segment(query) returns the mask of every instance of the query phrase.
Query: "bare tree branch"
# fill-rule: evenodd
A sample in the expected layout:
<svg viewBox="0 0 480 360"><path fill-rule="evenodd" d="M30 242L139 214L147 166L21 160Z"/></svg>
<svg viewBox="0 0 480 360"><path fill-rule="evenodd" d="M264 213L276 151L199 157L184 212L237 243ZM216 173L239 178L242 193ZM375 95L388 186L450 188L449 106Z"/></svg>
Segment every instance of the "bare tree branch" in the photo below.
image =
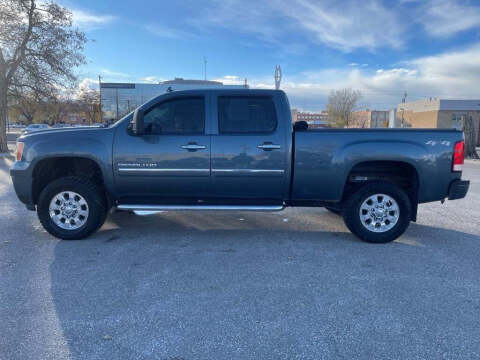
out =
<svg viewBox="0 0 480 360"><path fill-rule="evenodd" d="M28 23L27 30L23 38L20 46L15 49L14 54L11 60L6 64L9 68L6 77L8 83L17 69L20 63L24 60L25 56L25 50L28 43L31 37L34 24L33 23L33 18L35 7L35 0L30 0L30 6L27 11L28 11Z"/></svg>
<svg viewBox="0 0 480 360"><path fill-rule="evenodd" d="M340 89L342 90L332 91L328 99L327 110L329 115L329 119L338 127L348 127L352 125L352 113L355 108L357 103L362 96L360 92L355 90L349 89Z"/></svg>
<svg viewBox="0 0 480 360"><path fill-rule="evenodd" d="M6 121L8 100L15 104L27 97L37 99L45 99L57 96L61 89L68 87L76 80L74 69L86 62L82 53L86 40L85 34L72 26L72 15L70 11L52 1L45 2L38 0L0 0L0 152L7 151L6 136Z"/></svg>

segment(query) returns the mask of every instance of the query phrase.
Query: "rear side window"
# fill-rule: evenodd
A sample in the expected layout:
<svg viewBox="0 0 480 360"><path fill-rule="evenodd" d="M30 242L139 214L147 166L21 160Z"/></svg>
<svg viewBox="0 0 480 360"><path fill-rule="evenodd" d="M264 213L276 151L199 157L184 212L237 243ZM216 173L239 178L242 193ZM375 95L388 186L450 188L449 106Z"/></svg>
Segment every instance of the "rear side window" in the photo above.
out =
<svg viewBox="0 0 480 360"><path fill-rule="evenodd" d="M178 135L185 134L203 134L205 125L205 106L203 97L191 97L187 98L181 98L169 100L161 103L155 106L146 112L144 116L144 124L145 134L174 134Z"/></svg>
<svg viewBox="0 0 480 360"><path fill-rule="evenodd" d="M274 103L271 97L235 96L222 96L218 98L218 110L219 132L222 134L245 133L269 133L275 131L277 124L277 120Z"/></svg>

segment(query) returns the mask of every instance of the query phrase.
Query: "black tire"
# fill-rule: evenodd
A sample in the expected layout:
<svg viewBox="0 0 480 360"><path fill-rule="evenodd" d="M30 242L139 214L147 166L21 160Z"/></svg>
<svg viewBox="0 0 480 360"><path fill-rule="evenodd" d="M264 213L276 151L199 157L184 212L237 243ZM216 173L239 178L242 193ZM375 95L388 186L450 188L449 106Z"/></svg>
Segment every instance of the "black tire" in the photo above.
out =
<svg viewBox="0 0 480 360"><path fill-rule="evenodd" d="M329 207L325 207L325 209L337 215L341 215L342 211L343 210L335 208Z"/></svg>
<svg viewBox="0 0 480 360"><path fill-rule="evenodd" d="M385 243L393 241L402 235L408 227L411 219L411 202L405 191L399 187L389 182L378 181L376 182L367 183L349 196L346 201L343 214L345 223L349 230L363 241L371 243ZM360 216L360 209L363 202L371 196L376 194L384 194L389 196L397 202L399 210L399 214L397 222L392 228L384 232L375 232L367 229L362 223Z"/></svg>
<svg viewBox="0 0 480 360"><path fill-rule="evenodd" d="M100 188L92 181L86 178L71 176L57 179L47 185L42 191L39 197L37 208L37 213L40 221L45 230L55 237L66 240L75 240L84 239L99 229L103 224L107 215L107 209L105 197ZM72 191L82 196L85 200L88 206L89 213L86 221L80 228L73 230L64 229L57 225L55 223L50 216L49 211L50 202L54 197L62 191Z"/></svg>

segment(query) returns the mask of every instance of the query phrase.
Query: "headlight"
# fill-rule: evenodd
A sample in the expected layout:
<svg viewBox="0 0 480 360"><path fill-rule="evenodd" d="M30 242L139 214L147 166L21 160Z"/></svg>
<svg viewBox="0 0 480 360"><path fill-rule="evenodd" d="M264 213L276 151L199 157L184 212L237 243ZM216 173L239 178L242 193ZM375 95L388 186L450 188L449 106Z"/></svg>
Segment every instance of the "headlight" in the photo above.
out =
<svg viewBox="0 0 480 360"><path fill-rule="evenodd" d="M22 158L24 147L24 143L22 142L17 142L16 145L16 161L20 161Z"/></svg>

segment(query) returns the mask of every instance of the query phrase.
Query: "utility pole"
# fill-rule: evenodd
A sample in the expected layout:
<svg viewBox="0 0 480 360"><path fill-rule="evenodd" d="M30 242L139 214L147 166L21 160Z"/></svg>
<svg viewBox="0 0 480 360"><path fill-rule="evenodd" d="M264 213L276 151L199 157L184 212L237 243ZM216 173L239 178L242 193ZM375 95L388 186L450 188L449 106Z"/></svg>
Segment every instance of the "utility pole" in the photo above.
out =
<svg viewBox="0 0 480 360"><path fill-rule="evenodd" d="M404 117L405 105L407 96L407 92L405 90L402 100L402 115L401 126L403 129L404 125Z"/></svg>
<svg viewBox="0 0 480 360"><path fill-rule="evenodd" d="M118 93L118 88L114 89L116 90L116 121L118 121L119 117L119 108Z"/></svg>
<svg viewBox="0 0 480 360"><path fill-rule="evenodd" d="M204 57L204 79L206 82L207 78L207 60L205 56Z"/></svg>
<svg viewBox="0 0 480 360"><path fill-rule="evenodd" d="M103 123L103 118L102 105L101 88L102 90L101 83L101 75L98 75L99 85L99 107L100 119L100 123Z"/></svg>

